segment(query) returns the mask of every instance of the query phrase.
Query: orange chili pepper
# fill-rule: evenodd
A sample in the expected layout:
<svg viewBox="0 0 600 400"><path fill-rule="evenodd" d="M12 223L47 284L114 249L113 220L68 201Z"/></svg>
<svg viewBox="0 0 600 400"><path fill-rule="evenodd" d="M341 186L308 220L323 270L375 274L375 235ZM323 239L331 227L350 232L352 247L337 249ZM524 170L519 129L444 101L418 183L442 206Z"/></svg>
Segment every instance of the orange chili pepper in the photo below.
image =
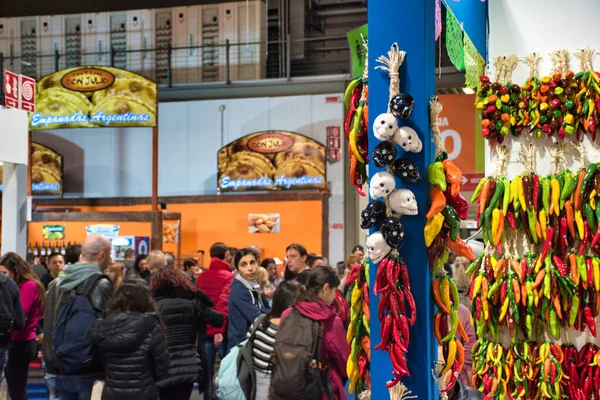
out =
<svg viewBox="0 0 600 400"><path fill-rule="evenodd" d="M573 203L569 200L568 199L565 203L565 208L567 220L569 231L570 233L572 238L575 238L575 233L574 216ZM577 190L576 193L580 193Z"/></svg>
<svg viewBox="0 0 600 400"><path fill-rule="evenodd" d="M459 318L458 322L457 333L462 337L465 342L468 342L469 340L468 336ZM461 342L459 341L455 342L458 344Z"/></svg>
<svg viewBox="0 0 600 400"><path fill-rule="evenodd" d="M558 318L561 319L562 319L562 305L561 305L559 296L555 295L553 296L552 297L552 302L555 308L556 313Z"/></svg>
<svg viewBox="0 0 600 400"><path fill-rule="evenodd" d="M458 366L457 371L462 371L462 369L464 365L464 356L465 351L463 346L461 342L457 341L456 343L457 347L457 354L456 359L458 362Z"/></svg>
<svg viewBox="0 0 600 400"><path fill-rule="evenodd" d="M432 188L430 193L431 197L431 205L429 210L426 215L426 219L428 220L438 213L442 212L446 205L446 198L443 192L438 187L434 185Z"/></svg>
<svg viewBox="0 0 600 400"><path fill-rule="evenodd" d="M516 305L517 304L519 304L521 299L521 292L519 283L516 279L512 279L512 288L515 298Z"/></svg>
<svg viewBox="0 0 600 400"><path fill-rule="evenodd" d="M536 290L542 283L544 279L546 273L545 269L540 269L532 286L532 290Z"/></svg>
<svg viewBox="0 0 600 400"><path fill-rule="evenodd" d="M521 296L522 304L525 308L527 305L527 290L526 285L524 280L521 286Z"/></svg>
<svg viewBox="0 0 600 400"><path fill-rule="evenodd" d="M488 279L485 277L482 278L481 291L483 299L484 300L486 300L488 297L488 292L489 290Z"/></svg>
<svg viewBox="0 0 600 400"><path fill-rule="evenodd" d="M536 220L536 233L538 238L542 238L543 236L541 229L541 224L540 226L539 220Z"/></svg>
<svg viewBox="0 0 600 400"><path fill-rule="evenodd" d="M361 346L367 356L367 358L370 362L370 340L369 336L366 335L361 338Z"/></svg>
<svg viewBox="0 0 600 400"><path fill-rule="evenodd" d="M438 343L442 343L443 338L441 334L440 327L441 329L441 322L442 312L438 311L435 316L434 321L434 333L438 342Z"/></svg>
<svg viewBox="0 0 600 400"><path fill-rule="evenodd" d="M570 253L568 257L569 258L570 268L570 274L572 281L576 284L574 285L578 286L580 281L580 276L579 272L577 268L576 256L574 253Z"/></svg>
<svg viewBox="0 0 600 400"><path fill-rule="evenodd" d="M369 306L368 306L366 301L362 301L362 308L363 314L364 314L367 321L368 322L370 322L370 311Z"/></svg>
<svg viewBox="0 0 600 400"><path fill-rule="evenodd" d="M447 181L451 183L451 194L453 198L458 194L460 190L460 186L462 179L462 171L455 165L454 165L450 159L443 160L443 163Z"/></svg>
<svg viewBox="0 0 600 400"><path fill-rule="evenodd" d="M432 290L435 302L438 307L438 308L447 314L450 314L450 311L444 303L441 298L441 296L439 290L439 278L436 277L432 283Z"/></svg>
<svg viewBox="0 0 600 400"><path fill-rule="evenodd" d="M580 191L582 184L583 179L586 173L586 171L582 169L579 173L578 180L578 181L574 195L574 204L575 210L579 210L581 207L582 199L580 195Z"/></svg>
<svg viewBox="0 0 600 400"><path fill-rule="evenodd" d="M489 191L492 179L487 179L482 188L480 193L479 200L479 214L483 214L485 210L486 205L487 201L487 197L489 196Z"/></svg>
<svg viewBox="0 0 600 400"><path fill-rule="evenodd" d="M506 263L507 263L507 260L504 258L502 258L497 261L495 270L494 271L494 278L497 279L502 273Z"/></svg>
<svg viewBox="0 0 600 400"><path fill-rule="evenodd" d="M494 243L500 243L502 239L502 237L504 230L505 217L504 214L502 210L500 210L499 217L500 215L499 221L498 230L495 237L494 238Z"/></svg>
<svg viewBox="0 0 600 400"><path fill-rule="evenodd" d="M477 259L472 249L462 238L458 237L453 242L450 238L450 234L449 232L447 237L446 244L447 248L458 256L463 256L467 258L472 262Z"/></svg>

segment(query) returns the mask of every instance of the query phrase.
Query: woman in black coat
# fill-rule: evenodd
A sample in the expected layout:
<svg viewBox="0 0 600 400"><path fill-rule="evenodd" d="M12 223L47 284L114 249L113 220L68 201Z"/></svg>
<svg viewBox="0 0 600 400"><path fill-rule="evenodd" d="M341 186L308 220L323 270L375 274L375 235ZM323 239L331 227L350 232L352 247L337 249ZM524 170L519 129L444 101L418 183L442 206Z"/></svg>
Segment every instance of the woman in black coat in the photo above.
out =
<svg viewBox="0 0 600 400"><path fill-rule="evenodd" d="M171 366L168 374L165 378L158 382L161 398L170 400L189 399L192 391L194 382L198 381L202 361L197 348L198 338L204 336L206 329L206 324L219 328L223 323L223 315L210 308L214 305L210 298L195 288L190 282L186 275L180 271L168 267L161 269L153 274L150 284L150 290L156 302L166 329L167 340L171 361Z"/></svg>
<svg viewBox="0 0 600 400"><path fill-rule="evenodd" d="M159 399L159 393L155 382L166 376L169 370L169 355L164 334L155 304L144 282L137 279L126 279L121 284L108 304L106 318L97 320L89 333L101 355L106 375L105 383L102 395L103 400L122 400L140 399L155 400Z"/></svg>

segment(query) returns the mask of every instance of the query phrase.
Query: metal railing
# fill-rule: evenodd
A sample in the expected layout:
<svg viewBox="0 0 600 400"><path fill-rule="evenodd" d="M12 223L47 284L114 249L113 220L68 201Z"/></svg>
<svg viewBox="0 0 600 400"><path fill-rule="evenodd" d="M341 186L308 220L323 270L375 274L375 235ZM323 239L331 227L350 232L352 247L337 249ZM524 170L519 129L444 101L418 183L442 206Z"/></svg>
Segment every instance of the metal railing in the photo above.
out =
<svg viewBox="0 0 600 400"><path fill-rule="evenodd" d="M348 74L350 70L350 56L345 36L337 36L292 40L288 37L283 41L271 41L240 43L225 42L199 46L185 46L175 47L171 45L149 49L123 50L112 47L102 52L77 52L28 55L11 56L0 53L0 71L7 70L40 79L44 76L67 68L92 65L111 66L135 72L168 87L187 84L216 83L228 85L236 81L290 78L306 76ZM4 89L0 84L0 97Z"/></svg>

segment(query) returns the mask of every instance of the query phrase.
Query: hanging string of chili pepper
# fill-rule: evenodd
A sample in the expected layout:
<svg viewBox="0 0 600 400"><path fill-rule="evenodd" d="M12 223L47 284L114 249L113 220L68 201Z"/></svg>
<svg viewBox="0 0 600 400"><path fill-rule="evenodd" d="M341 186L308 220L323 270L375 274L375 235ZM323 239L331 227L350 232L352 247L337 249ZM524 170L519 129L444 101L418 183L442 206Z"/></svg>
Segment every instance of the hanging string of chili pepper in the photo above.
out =
<svg viewBox="0 0 600 400"><path fill-rule="evenodd" d="M363 392L371 390L370 366L370 340L369 277L369 271L370 263L367 258L360 264L355 264L352 269L346 281L346 286L349 287L350 299L350 323L347 330L346 340L350 348L350 355L347 361L346 372L350 380L349 393L356 393L358 398Z"/></svg>
<svg viewBox="0 0 600 400"><path fill-rule="evenodd" d="M448 259L450 250L458 256L464 256L473 261L475 257L469 245L459 237L460 221L467 219L469 204L459 192L463 173L450 160L442 143L441 134L437 121L442 108L441 104L435 98L430 100L430 120L432 134L436 149L436 157L434 163L428 166L427 173L429 181L432 185L431 194L431 204L426 216L427 222L424 230L425 242L428 249L428 258L433 277L432 292L438 309L434 321L434 333L438 342L442 346L444 362L437 375L441 378L451 373L450 377L440 389L443 394L449 391L456 383L464 364L464 349L462 340L468 341L467 335L458 317L458 309L460 302L460 297L456 284L446 273L443 267Z"/></svg>
<svg viewBox="0 0 600 400"><path fill-rule="evenodd" d="M365 61L365 68L362 76L351 81L345 90L344 99L344 104L346 112L344 124L344 133L348 141L349 169L350 182L361 196L366 196L362 187L368 183L367 165L368 163L368 63ZM368 47L366 42L363 37L363 46L366 52Z"/></svg>
<svg viewBox="0 0 600 400"><path fill-rule="evenodd" d="M568 136L576 136L579 141L584 133L589 133L593 142L600 122L600 74L593 70L591 61L595 50L583 49L576 54L580 60L581 72L575 73L569 69L569 54L567 50L560 50L550 53L553 61L553 75L539 77L538 68L541 57L535 53L528 55L523 61L530 66L530 76L522 86L509 81L508 71L514 67L513 56L499 57L495 60L496 74L493 83L487 75L480 77L480 86L477 93L476 108L481 113L482 136L494 143L502 144L506 136L520 136L526 128L535 137L540 138L544 135L564 139Z"/></svg>

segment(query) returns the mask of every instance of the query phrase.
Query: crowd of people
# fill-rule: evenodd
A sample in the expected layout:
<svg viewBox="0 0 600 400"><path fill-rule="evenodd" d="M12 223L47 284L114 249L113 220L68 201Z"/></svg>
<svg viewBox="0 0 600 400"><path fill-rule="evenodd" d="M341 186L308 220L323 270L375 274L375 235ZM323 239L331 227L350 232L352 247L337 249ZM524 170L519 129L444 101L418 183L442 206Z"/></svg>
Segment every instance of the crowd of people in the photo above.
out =
<svg viewBox="0 0 600 400"><path fill-rule="evenodd" d="M95 384L103 386L101 399L190 399L195 383L205 399L275 399L286 396L291 372L297 387L319 399L345 399L347 347L344 328L349 316L348 304L344 294L344 282L354 263L360 262L364 251L358 246L347 262L336 268L327 266L322 256L311 254L300 243L287 246L284 268L271 258L262 259L260 249L253 245L239 250L217 242L210 248L210 266L200 271L195 259L186 259L178 266L173 256L157 251L135 257L133 251L126 252L124 263L112 263L110 241L102 235L90 235L78 246L70 247L65 255L56 253L47 256L46 265L31 265L13 252L0 257L0 374L4 373L11 400L27 400L28 365L42 352L45 378L51 399L90 399ZM241 351L251 353L248 379L242 379L231 359ZM304 348L294 361L298 368L284 368L287 355ZM224 367L220 373L215 367L233 364L234 372ZM296 329L300 326L309 327L304 331ZM235 397L223 394L237 392Z"/></svg>

